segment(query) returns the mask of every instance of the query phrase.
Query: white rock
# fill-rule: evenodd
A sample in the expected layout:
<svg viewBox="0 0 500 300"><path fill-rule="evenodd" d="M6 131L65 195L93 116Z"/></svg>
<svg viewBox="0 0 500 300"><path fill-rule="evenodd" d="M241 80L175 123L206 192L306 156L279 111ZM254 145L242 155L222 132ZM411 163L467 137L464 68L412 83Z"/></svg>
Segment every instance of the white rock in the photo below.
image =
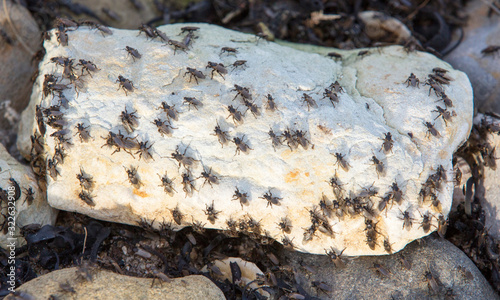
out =
<svg viewBox="0 0 500 300"><path fill-rule="evenodd" d="M24 166L14 159L0 143L0 187L1 209L0 226L2 230L0 233L0 247L7 249L12 241L19 247L25 244L25 240L20 234L20 228L27 225L33 224L48 225L54 225L57 215L57 211L49 206L44 195L39 189L35 176L29 167ZM15 203L15 210L12 209Z"/></svg>
<svg viewBox="0 0 500 300"><path fill-rule="evenodd" d="M144 218L156 227L173 220L172 213L177 207L183 215L179 228L190 225L192 221L203 222L210 228L228 229L227 220L246 220L250 217L261 223L261 232L281 241L285 236L292 240L297 250L321 254L331 247L348 255L384 255L383 239L387 236L395 252L409 242L428 234L420 228L421 214L436 213L429 201L419 205L418 195L423 183L442 165L450 177L452 152L467 138L472 122L472 91L467 77L431 55L417 52L408 54L400 47L388 47L380 51L372 50L365 56L358 56L358 51L343 52L343 60L337 62L321 55L308 53L261 41L257 46L253 36L210 25L195 24L201 28L187 53L167 47L155 40L151 41L133 31L113 29L113 35L104 37L98 32L84 28L69 32L69 47L59 46L54 35L44 44L48 54L42 62L30 105L24 113L18 146L27 155L31 147L29 139L37 126L34 120L35 105L50 106L58 103L58 97L41 98L44 75L53 73L60 77L63 69L49 62L51 57L61 56L92 61L101 70L83 78L85 84L77 96L72 88L63 92L70 101L68 109L62 109L73 144L64 163L57 166L61 176L54 180L48 176L48 200L53 207L83 213L98 219L134 224ZM334 233L316 230L311 242L303 241L304 233L312 224L310 212L317 208L317 216L321 215L318 205L323 194L331 201L334 197L329 181L336 173L347 197L354 197L373 185L381 197L388 193L393 182L397 183L403 193L402 205L393 204L376 218L377 241L373 251L366 243L365 219L360 215L353 217L324 217ZM448 69L452 82L445 90L457 115L447 127L435 112L438 98L423 85L425 78L435 67ZM113 154L114 148L103 147L109 131L150 142L153 160L148 161L121 151ZM193 181L196 190L191 196L183 192L181 175L186 170L170 157L178 145L180 152L193 159L192 178L199 178L204 168L219 176L219 182L212 187L201 178ZM303 130L313 146L291 150L284 144L273 149L268 133L270 127L279 135L286 129ZM254 102L260 109L260 116L254 117L250 111L245 113L242 124L235 125L226 107L232 105L244 113L241 95L233 101L235 84L248 88ZM159 108L163 100L180 112L177 121L172 121L173 134L162 137L152 122L156 119L167 120L166 114ZM232 138L239 137L252 149L235 156L236 148L232 142L222 147L213 133L217 122ZM82 190L77 177L81 167L95 182L91 193L95 206L90 206L78 197ZM229 69L224 79L216 73L210 80L210 69L205 70L208 61L229 65L238 60L247 60L246 68ZM448 214L454 185L443 181L438 196L442 214ZM125 108L139 117L137 129L129 135L119 118ZM337 80L346 92L338 93L339 101L334 108L328 98L322 99L325 88ZM92 139L82 143L75 133L78 122L88 126ZM173 180L176 192L171 195L164 192L159 176L166 174ZM116 82L119 75L131 80L136 89L126 95ZM48 156L52 159L56 142L50 135L56 131L48 125L46 137ZM197 83L185 75L187 67L195 68L207 75ZM168 36L177 39L182 23L160 27ZM386 132L393 134L394 146L386 155L381 149ZM131 185L125 168L137 168L141 184ZM284 216L292 222L291 234L283 234L277 225ZM347 172L334 163L336 152L343 154L350 167ZM204 104L197 109L183 105L183 97L195 97ZM249 195L247 206L232 199L236 188ZM441 137L428 136L423 122L433 122ZM408 209L414 226L403 230L402 212ZM384 173L378 175L371 159L374 155L385 164ZM135 61L123 50L127 46L136 48L143 56ZM268 93L274 97L278 110L272 112L265 109ZM412 72L420 79L420 89L404 83ZM281 205L268 205L263 196L269 189ZM302 99L304 93L311 96L318 105L309 109ZM207 221L207 208L213 204L217 215L213 222ZM236 47L238 54L221 53L221 47ZM378 206L380 198L373 197L373 209Z"/></svg>

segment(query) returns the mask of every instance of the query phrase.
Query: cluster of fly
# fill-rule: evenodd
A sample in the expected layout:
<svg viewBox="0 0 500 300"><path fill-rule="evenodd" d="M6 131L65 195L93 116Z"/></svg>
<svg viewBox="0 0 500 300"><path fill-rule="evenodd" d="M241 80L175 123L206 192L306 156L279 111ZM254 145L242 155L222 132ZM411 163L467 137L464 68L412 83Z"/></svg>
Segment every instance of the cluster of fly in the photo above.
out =
<svg viewBox="0 0 500 300"><path fill-rule="evenodd" d="M365 227L364 232L365 230L366 239L365 241L372 251L373 249L374 251L376 244L377 246L377 234L379 233L376 228L377 223L375 223L371 220L369 219L365 219Z"/></svg>
<svg viewBox="0 0 500 300"><path fill-rule="evenodd" d="M441 98L437 101L443 101L446 108L453 107L453 103L451 99L447 96L444 90L444 85L448 85L453 79L446 74L448 71L444 69L440 68L434 68L432 73L428 75L429 77L425 84L430 86L429 91L429 96L432 90L434 90L434 93Z"/></svg>
<svg viewBox="0 0 500 300"><path fill-rule="evenodd" d="M419 193L419 204L421 205L426 202L431 201L431 206L435 211L440 213L442 209L441 204L438 198L437 194L442 188L442 183L447 181L447 175L446 171L442 165L439 165L435 173L431 174L427 179L425 183L422 184L422 187Z"/></svg>
<svg viewBox="0 0 500 300"><path fill-rule="evenodd" d="M83 78L85 70L92 78L92 72L99 70L95 64L90 61L79 59L80 63L76 64L76 66L81 66L81 74L77 75L74 64L75 59L71 59L67 57L59 56L61 57L52 57L50 61L63 68L62 77L64 79L68 79L75 89L76 93L82 88L84 83ZM55 78L51 78L51 74L49 74L44 77L48 81L46 86L44 82L44 91L46 87L46 89L50 90L52 94L59 93L61 98L60 101L64 104L67 100L61 96L62 90L67 89L68 85L57 83L52 80Z"/></svg>
<svg viewBox="0 0 500 300"><path fill-rule="evenodd" d="M477 147L480 153L483 160L484 165L492 169L492 170L496 170L496 160L498 159L495 154L496 146L492 148L492 145L488 143L482 143L477 145Z"/></svg>
<svg viewBox="0 0 500 300"><path fill-rule="evenodd" d="M53 96L57 93L63 92L64 90L69 88L67 84L58 83L59 79L58 77L53 74L45 74L44 77L44 81L42 86L43 96L44 98L48 96L49 94Z"/></svg>
<svg viewBox="0 0 500 300"><path fill-rule="evenodd" d="M311 144L310 140L306 138L307 131L297 130L293 131L288 128L280 135L276 135L272 129L268 133L272 141L273 148L276 149L277 146L282 145L283 142L286 142L288 147L293 151L297 149L299 145L303 147L306 151Z"/></svg>
<svg viewBox="0 0 500 300"><path fill-rule="evenodd" d="M238 221L238 225L239 231L251 236L252 237L256 238L260 236L262 232L261 228L260 221L255 220L253 217L247 214L246 216Z"/></svg>
<svg viewBox="0 0 500 300"><path fill-rule="evenodd" d="M147 36L145 37L152 39L159 38L165 42L169 42L169 38L162 32L156 28L145 24L141 24L138 28L139 32L138 36L139 35L142 33L143 33Z"/></svg>
<svg viewBox="0 0 500 300"><path fill-rule="evenodd" d="M310 210L308 210L310 216L311 226L304 228L303 239L304 243L311 241L315 235L318 230L322 233L333 238L335 237L335 233L326 216L319 211L318 211L317 207L314 207Z"/></svg>
<svg viewBox="0 0 500 300"><path fill-rule="evenodd" d="M175 152L171 153L171 158L178 162L178 167L184 167L186 171L182 175L182 180L183 190L187 196L191 196L196 189L194 185L195 178L192 178L191 171L192 169L199 161L191 157L186 155L189 145L185 148L183 153L179 152L179 146L177 146Z"/></svg>
<svg viewBox="0 0 500 300"><path fill-rule="evenodd" d="M182 51L187 52L192 41L195 37L194 32L200 28L197 27L189 26L181 28L181 33L188 32L182 41L178 41L170 39L166 34L155 27L143 24L139 27L139 34L144 33L148 39L154 39L159 38L163 42L173 47L175 56L177 49Z"/></svg>
<svg viewBox="0 0 500 300"><path fill-rule="evenodd" d="M73 146L70 136L67 135L71 133L70 129L65 129L68 123L64 117L64 113L60 105L53 105L47 108L43 108L37 104L36 109L36 118L38 125L38 129L44 133L46 130L45 124L56 130L50 136L54 138L56 145L54 151L54 157L46 159L45 156L45 152L43 140L43 135L36 135L32 136L32 157L36 161L40 159L47 160L42 166L46 167L49 174L55 181L60 174L57 165L60 163L64 163L64 159L66 156L65 150ZM82 133L82 137L87 137L86 133ZM32 161L32 166L37 163ZM33 155L34 152L38 155Z"/></svg>
<svg viewBox="0 0 500 300"><path fill-rule="evenodd" d="M399 186L398 186L397 182L393 182L391 186L391 190L384 196L379 198L381 198L381 199L378 205L378 206L379 213L380 212L384 211L391 202L391 207L394 202L401 206L403 198L403 193Z"/></svg>
<svg viewBox="0 0 500 300"><path fill-rule="evenodd" d="M94 181L92 176L84 171L82 167L80 167L80 173L76 174L76 177L81 187L81 191L79 195L79 198L83 201L90 206L95 206L95 202L93 201L93 197L91 193L95 186L95 181Z"/></svg>
<svg viewBox="0 0 500 300"><path fill-rule="evenodd" d="M106 26L94 21L88 20L82 22L80 22L79 25L84 25L97 30L103 35L101 36L112 35L113 33L111 29L110 29Z"/></svg>
<svg viewBox="0 0 500 300"><path fill-rule="evenodd" d="M53 105L47 108L43 108L39 107L39 111L37 111L37 115L40 114L39 119L40 123L45 121L44 117L47 119L45 123L57 131L61 131L68 123L64 116L64 112L60 109L63 108L59 105ZM65 144L67 140L61 142ZM61 137L61 134L56 134Z"/></svg>
<svg viewBox="0 0 500 300"><path fill-rule="evenodd" d="M370 216L371 202L362 197L342 197L342 188L335 176L329 181L338 200L329 201L325 196L319 203L320 211L316 207L309 211L312 225L304 231L304 241L310 241L318 230L327 235L334 237L333 229L326 218L334 214L340 218L346 214L355 215L365 211L365 217ZM442 85L449 84L450 79L446 74L446 70L435 68L426 83L446 105L444 109L438 106L436 111L445 123L455 115L446 109L453 105L444 92ZM122 135L110 132L103 146L116 147L112 155L122 149L133 156L130 150L139 150L135 153L145 159L150 158L148 142L144 143ZM292 151L300 145L305 149L311 144L304 131L287 129L281 134L275 134L271 128L269 135L275 149L285 142ZM187 170L182 176L183 189L187 197L195 190L193 183L195 179L191 178L190 170L197 160L186 155L187 147L181 155L177 146L171 157ZM183 42L172 41L156 28L141 24L140 32L152 39L158 37L178 49L187 50L190 41L193 37L192 33L199 28L184 27L181 33L188 32ZM429 177L423 188L424 201L429 198L437 199L435 194L441 180L446 180L446 172L439 172ZM82 170L77 176L82 188L81 199L90 205L95 206L90 193L94 185L93 179ZM238 85L234 85L237 94L234 98L241 96L244 104L255 116L259 115L259 107L254 104L249 89ZM68 86L58 83L58 78L50 74L45 76L43 91L45 96L62 92ZM51 60L63 68L63 78L71 78L76 76L72 58L56 57ZM379 211L385 209L390 200L399 204L402 200L402 192L394 182L391 189L379 204ZM376 224L369 218L365 220L366 241L371 249L375 248L377 237ZM134 111L130 113L125 109L120 118L127 132L131 133L138 127L138 121ZM61 130L64 125L59 109L49 108L41 111L45 117L50 119L49 123ZM324 98L328 97L334 106L339 101L338 94L344 91L337 81L325 89ZM142 184L135 167L125 168L130 183L138 189ZM207 68L212 68L211 77L216 73L223 77L229 72L222 63L208 62ZM168 122L157 119L153 121L162 135L171 135L173 127ZM173 181L166 175L160 176L161 184L167 194L172 195L175 191ZM90 76L99 69L90 61L80 60L81 76L86 71ZM161 109L165 112L168 120L178 120L178 113L174 107L162 102ZM88 128L80 122L76 127L81 141L86 143L91 137ZM214 131L221 145L227 144L230 139L229 135L217 124ZM252 227L260 228L257 222L250 218L244 222L227 224L230 229L236 226L244 227L246 231ZM126 94L134 91L133 83L120 75L117 81ZM204 211L209 221L214 224L219 212L215 210L213 201ZM387 132L383 141L381 150L387 153L392 150L393 145L392 134ZM243 114L230 105L228 110L236 125L243 123ZM210 170L203 171L200 177L211 185L218 183L218 179ZM246 152L251 148L240 138L235 137L233 141L236 146L236 155L241 151ZM232 200L239 200L241 205L248 205L248 195L237 188ZM259 198L267 200L269 205L280 205L280 199L269 191ZM428 212L422 216L421 226L426 233L430 230L432 216ZM206 77L203 73L193 68L187 68L187 74L197 82ZM337 163L344 171L348 171L350 167L342 153L335 153ZM285 233L291 233L291 222L286 218L282 218L279 227ZM373 155L372 160L376 167L377 175L384 174L384 164ZM419 87L420 80L412 73L405 82L408 86ZM309 108L318 106L312 97L304 93L302 98ZM183 216L177 206L172 212L174 221L180 225ZM404 221L403 228L410 228L412 219L407 211L401 214ZM184 102L197 109L202 103L194 98L185 97ZM327 253L337 266L343 262L333 249ZM267 95L267 109L273 111L277 108L272 95ZM58 40L62 45L67 44L66 30L61 27ZM125 50L135 59L142 57L137 50L127 46ZM59 139L60 145L67 146L69 142L64 137L64 131L54 136ZM58 173L56 167L58 160L49 160L47 162L52 173ZM429 122L424 122L429 134L440 135ZM237 53L236 48L223 47L221 53ZM442 214L438 220L440 227L447 228ZM246 61L239 60L234 63L233 67L243 66ZM384 247L389 253L386 243L384 241ZM339 54L331 57L340 58ZM100 26L94 25L98 30Z"/></svg>
<svg viewBox="0 0 500 300"><path fill-rule="evenodd" d="M46 164L46 152L45 147L44 136L37 131L35 131L33 135L30 136L31 143L30 156L30 165L36 177L41 190L45 190L46 186L46 175L47 171ZM55 147L56 149L61 148L60 153L65 157L64 149L60 145Z"/></svg>

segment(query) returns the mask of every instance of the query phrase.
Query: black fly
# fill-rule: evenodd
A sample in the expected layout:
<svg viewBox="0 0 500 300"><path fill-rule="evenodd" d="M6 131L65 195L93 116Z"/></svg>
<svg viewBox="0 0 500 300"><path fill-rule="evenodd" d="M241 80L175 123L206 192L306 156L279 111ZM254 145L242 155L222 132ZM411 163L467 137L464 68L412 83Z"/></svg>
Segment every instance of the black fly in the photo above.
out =
<svg viewBox="0 0 500 300"><path fill-rule="evenodd" d="M272 193L269 189L269 191L265 193L262 197L259 197L259 198L267 200L268 204L267 202L266 208L267 207L270 205L272 209L272 205L275 205L280 206L281 204L279 201L283 199L272 195Z"/></svg>

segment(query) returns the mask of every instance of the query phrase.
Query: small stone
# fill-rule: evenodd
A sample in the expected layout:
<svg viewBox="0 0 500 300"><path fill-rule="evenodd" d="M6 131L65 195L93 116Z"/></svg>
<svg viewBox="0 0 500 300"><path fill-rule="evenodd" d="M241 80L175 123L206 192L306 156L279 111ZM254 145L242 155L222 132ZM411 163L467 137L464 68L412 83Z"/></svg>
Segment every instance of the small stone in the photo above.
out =
<svg viewBox="0 0 500 300"><path fill-rule="evenodd" d="M60 288L59 284L67 282L77 293L71 294L72 299L80 300L92 298L99 299L200 299L225 299L223 292L212 282L204 276L198 275L193 275L180 278L174 278L169 282L165 282L157 278L154 283L152 278L141 278L122 275L108 271L96 269L92 271L92 281L83 281L78 278L77 268L65 268L67 269L57 270L36 278L18 287L16 291L36 296L35 299L49 299L50 295L60 295ZM10 296L5 299L15 299Z"/></svg>
<svg viewBox="0 0 500 300"><path fill-rule="evenodd" d="M117 30L105 37L84 26L68 33L69 45L60 47L53 32L45 45L47 51L29 108L23 113L18 143L19 149L29 159L30 137L41 126L35 121L36 105L40 105L47 125L45 154L49 162L54 162L55 147L64 147L68 155L64 163L48 163L48 200L53 207L82 213L98 219L138 225L148 229L167 230L190 226L242 231L252 235L266 235L280 241L292 241L296 250L322 254L331 247L348 255L378 255L386 253L381 241L386 237L396 252L409 242L435 231L437 220L431 218L431 231L421 227L422 215L441 213L446 216L450 209L453 185L444 178L451 176L453 151L467 139L472 121L472 91L467 77L428 53L408 53L400 46L342 52L342 62L325 57L333 49L323 49L323 55L299 51L270 42L256 43L253 36L205 24L195 24L198 29L189 47L165 46L158 40L149 40L133 31ZM43 97L43 82L57 76L63 85L70 84L58 66L48 63L52 57L92 60L100 70L79 78L78 95L71 84L63 91L70 107L57 107L58 95ZM210 61L228 67L237 60L246 60L247 69L230 69L210 77L206 68ZM168 36L177 36L185 24L175 24L158 28ZM436 68L447 70L448 85L435 83L429 76L438 76ZM124 46L136 48L142 57L133 63L127 56ZM437 105L454 116L446 124L437 113ZM81 122L91 138L85 140L75 136ZM404 83L412 72L420 81L420 85ZM277 226L284 218L290 222L285 228ZM270 94L277 109L269 109ZM272 140L270 129L279 139Z"/></svg>
<svg viewBox="0 0 500 300"><path fill-rule="evenodd" d="M387 43L401 44L407 41L411 36L411 32L401 21L396 18L391 17L381 12L375 11L364 11L358 14L358 16L363 22L365 26L364 31L365 33L370 39Z"/></svg>
<svg viewBox="0 0 500 300"><path fill-rule="evenodd" d="M0 220L0 247L6 249L14 237L16 247L21 247L26 243L20 232L24 230L29 230L28 225L38 225L41 227L45 225L54 225L58 211L49 206L44 194L39 188L35 176L30 168L21 164L11 156L4 147L0 143L0 194L2 206ZM8 208L13 206L9 203L15 203L15 225L9 224L12 220L6 219L10 216Z"/></svg>
<svg viewBox="0 0 500 300"><path fill-rule="evenodd" d="M206 266L200 271L205 272L210 272L211 276L222 282L226 281L233 282L233 273L231 269L231 264L237 264L238 268L241 273L241 281L238 285L242 287L248 286L251 289L258 289L259 287L257 280L263 276L264 272L261 271L257 265L251 262L242 259L237 257L228 257L221 260L215 260L210 266ZM269 293L265 291L259 291L262 295L266 297L270 297Z"/></svg>

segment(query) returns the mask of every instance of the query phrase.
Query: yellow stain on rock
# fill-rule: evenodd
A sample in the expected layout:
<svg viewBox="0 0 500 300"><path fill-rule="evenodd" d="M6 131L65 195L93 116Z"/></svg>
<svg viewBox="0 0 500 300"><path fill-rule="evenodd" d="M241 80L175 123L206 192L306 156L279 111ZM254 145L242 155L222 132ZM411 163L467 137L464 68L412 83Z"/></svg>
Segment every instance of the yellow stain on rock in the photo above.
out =
<svg viewBox="0 0 500 300"><path fill-rule="evenodd" d="M298 181L299 170L295 169L296 170L291 171L287 174L285 176L285 182L288 183L295 181Z"/></svg>
<svg viewBox="0 0 500 300"><path fill-rule="evenodd" d="M134 187L133 192L134 194L144 198L149 196L149 194L148 194L144 191L139 190L135 188Z"/></svg>

